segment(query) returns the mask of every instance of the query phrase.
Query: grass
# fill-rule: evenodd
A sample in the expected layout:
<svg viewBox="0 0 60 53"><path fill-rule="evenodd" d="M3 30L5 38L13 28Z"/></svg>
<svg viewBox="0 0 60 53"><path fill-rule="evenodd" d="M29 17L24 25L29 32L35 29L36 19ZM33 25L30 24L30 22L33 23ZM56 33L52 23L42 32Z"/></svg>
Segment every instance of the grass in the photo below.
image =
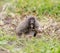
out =
<svg viewBox="0 0 60 53"><path fill-rule="evenodd" d="M1 47L8 50L12 53L60 53L60 44L57 40L53 40L53 39L47 41L45 38L45 41L42 37L42 39L34 38L26 40L28 39L25 39L21 38L23 39L15 39L14 38L14 36L12 40L11 38L8 38L9 40L5 40L5 39L8 39L6 38L4 39L5 41L1 40L3 41L0 41L0 47ZM13 40L13 39L14 39L14 42ZM10 37L11 37L11 36L10 35ZM9 44L9 42L10 42L10 43Z"/></svg>
<svg viewBox="0 0 60 53"><path fill-rule="evenodd" d="M12 37L11 35L7 35L7 34L3 33L5 35L0 37L0 48L10 52L10 53L60 53L60 42L59 42L60 41L54 38L49 38L47 37L46 36L44 37L43 35L41 38L35 38L35 37L32 37L31 39L27 39L27 38L19 38L13 35ZM0 31L1 32L1 31ZM1 33L0 34L1 34Z"/></svg>
<svg viewBox="0 0 60 53"><path fill-rule="evenodd" d="M7 9L8 7L7 11L10 12L18 13L19 15L26 14L32 14L36 15L40 18L44 18L39 16L47 15L52 15L56 18L59 18L60 16L60 0L37 0L39 1L35 0L19 0L15 1L17 0L13 0L7 1L9 0L4 0L5 3L3 4L8 3L12 5L9 6L8 4ZM1 3L3 2L2 0ZM24 5L23 6L23 4L24 4Z"/></svg>
<svg viewBox="0 0 60 53"><path fill-rule="evenodd" d="M17 9L19 10L16 10L16 12L21 14L25 12L31 12L33 15L34 13L37 14L39 16L46 15L47 14L52 15L56 16L54 15L59 16L60 16L60 0L37 0L39 1L35 0L30 1L32 0L24 0L26 1L22 0L18 0L15 4ZM24 4L24 5L23 6L23 4Z"/></svg>
<svg viewBox="0 0 60 53"><path fill-rule="evenodd" d="M11 53L60 53L60 44L59 40L58 40L55 38L46 37L46 34L44 38L44 34L41 38L34 38L34 37L30 39L22 38L15 37L17 36L15 35L6 34L6 32L4 30L0 29L0 48L10 52ZM0 5L1 6L6 5L4 4L8 3L12 5L7 5L5 9L5 10L8 16L10 12L11 13L12 11L12 13L21 15L26 14L26 15L31 14L38 16L38 18L43 19L41 18L45 19L43 17L47 15L54 15L52 16L58 20L60 20L59 16L60 18L60 0L3 0L5 1L1 0Z"/></svg>

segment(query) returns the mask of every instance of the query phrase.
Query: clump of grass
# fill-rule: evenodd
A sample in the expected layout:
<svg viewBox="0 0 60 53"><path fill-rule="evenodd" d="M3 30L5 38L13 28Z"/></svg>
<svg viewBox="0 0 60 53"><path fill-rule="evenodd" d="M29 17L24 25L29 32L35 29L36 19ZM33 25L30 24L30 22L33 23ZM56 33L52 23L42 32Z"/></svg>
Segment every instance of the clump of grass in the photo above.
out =
<svg viewBox="0 0 60 53"><path fill-rule="evenodd" d="M54 15L58 16L60 12L59 13L60 9L59 11L60 7L59 4L60 6L60 1L58 0L37 0L39 1L35 0L31 1L32 0L28 0L22 1L24 0L18 0L16 3L14 2L16 6L16 9L19 9L15 11L18 13L20 13L20 14L24 12L29 12L36 13L38 16L43 15L49 14L50 15ZM23 6L23 4L24 4L24 5Z"/></svg>
<svg viewBox="0 0 60 53"><path fill-rule="evenodd" d="M34 38L33 39L26 42L26 45L24 49L24 52L29 53L59 53L60 52L59 47L60 49L58 41L54 40L56 41L52 40L54 39L46 41L46 38L45 41L42 37L42 39L38 39Z"/></svg>
<svg viewBox="0 0 60 53"><path fill-rule="evenodd" d="M59 18L60 14L60 0L37 0L39 1L35 0L30 1L32 0L16 0L18 1L14 0L6 1L8 0L4 1L9 3L7 7L7 4L6 7L7 9L8 7L7 12L11 13L9 12L19 13L17 14L21 15L26 13L26 15L28 11L30 14L34 14L39 16L48 15L52 15L56 18ZM41 18L43 17L38 17ZM2 0L2 2L3 2L3 1ZM10 4L11 4L11 5L10 6ZM23 4L24 4L24 5L23 6ZM13 7L13 8L12 9L12 7Z"/></svg>
<svg viewBox="0 0 60 53"><path fill-rule="evenodd" d="M0 47L2 47L5 48L6 50L9 50L11 53L17 53L18 52L18 53L60 53L60 44L59 41L57 39L48 39L48 37L46 38L47 37L35 38L35 37L32 37L31 39L26 39L26 38L18 38L13 36L6 36L7 35L3 36L3 39L1 39L7 41L6 44L3 44L5 42L3 41L3 43L0 44ZM12 42L12 41L14 41ZM48 40L47 39L48 39ZM1 42L1 41L0 42Z"/></svg>

